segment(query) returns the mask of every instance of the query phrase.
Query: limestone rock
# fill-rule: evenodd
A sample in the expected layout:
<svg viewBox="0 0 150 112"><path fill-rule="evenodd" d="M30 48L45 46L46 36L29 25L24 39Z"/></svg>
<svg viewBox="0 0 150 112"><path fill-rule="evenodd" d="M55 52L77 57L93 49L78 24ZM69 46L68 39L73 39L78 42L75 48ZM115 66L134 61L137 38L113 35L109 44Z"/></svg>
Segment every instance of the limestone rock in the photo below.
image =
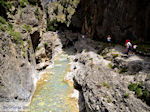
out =
<svg viewBox="0 0 150 112"><path fill-rule="evenodd" d="M22 22L28 25L37 26L39 25L39 22L37 18L36 17L34 11L35 13L35 8L30 7L32 6L29 6L25 7L21 13L20 18Z"/></svg>
<svg viewBox="0 0 150 112"><path fill-rule="evenodd" d="M130 38L134 40L137 39L141 41L146 40L150 40L149 38L150 34L148 29L150 26L150 21L149 23L150 15L149 17L150 9L150 1L146 0L141 1L137 0L127 0L129 1L123 0L81 0L81 1L77 10L75 14L78 20L80 20L82 24L81 24L80 28L82 29L82 33L84 33L96 39L100 39L105 38L108 34L112 34L113 35L113 39L118 41L118 40L122 41L123 39ZM76 24L75 23L74 25L77 29L80 26L76 26Z"/></svg>
<svg viewBox="0 0 150 112"><path fill-rule="evenodd" d="M15 99L16 100L28 101L31 97L34 91L35 86L34 84L35 76L36 72L33 65L32 65L22 57L18 55L20 54L18 48L16 48L16 44L13 43L10 36L6 33L4 33L0 32L0 49L1 47L0 54L0 69L1 67L0 74L0 100L6 101L4 100L8 99L11 101Z"/></svg>
<svg viewBox="0 0 150 112"><path fill-rule="evenodd" d="M132 81L134 80L133 76L124 76L112 71L105 66L102 62L103 59L98 56L96 56L97 54L89 52L83 52L77 56L76 57L80 66L78 68L74 70L74 79L75 83L83 93L84 98L85 102L85 108L87 109L82 112L86 112L112 112L129 112L134 111L132 112L137 112L140 110L143 112L148 112L150 111L150 107L148 106L143 102L135 96L133 94L128 88L128 84ZM126 98L125 99L126 94L130 95Z"/></svg>

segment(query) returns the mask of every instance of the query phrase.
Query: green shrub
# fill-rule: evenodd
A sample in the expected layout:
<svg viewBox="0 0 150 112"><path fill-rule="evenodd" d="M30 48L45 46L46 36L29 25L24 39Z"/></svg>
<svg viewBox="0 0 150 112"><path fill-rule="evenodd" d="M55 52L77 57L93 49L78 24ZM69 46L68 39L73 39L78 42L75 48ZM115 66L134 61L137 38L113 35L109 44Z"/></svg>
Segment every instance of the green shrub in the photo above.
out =
<svg viewBox="0 0 150 112"><path fill-rule="evenodd" d="M19 32L9 31L9 33L13 38L16 43L19 44L23 45L23 41L21 37L21 33Z"/></svg>
<svg viewBox="0 0 150 112"><path fill-rule="evenodd" d="M124 96L124 98L128 98L129 97L129 93L125 93Z"/></svg>
<svg viewBox="0 0 150 112"><path fill-rule="evenodd" d="M119 56L119 54L112 54L113 58L115 58Z"/></svg>
<svg viewBox="0 0 150 112"><path fill-rule="evenodd" d="M110 86L107 82L103 82L102 85L103 86L107 88L110 88Z"/></svg>
<svg viewBox="0 0 150 112"><path fill-rule="evenodd" d="M7 26L6 25L0 24L0 30L2 31L6 31L7 30Z"/></svg>
<svg viewBox="0 0 150 112"><path fill-rule="evenodd" d="M25 7L29 4L28 0L20 0L19 3L21 7Z"/></svg>
<svg viewBox="0 0 150 112"><path fill-rule="evenodd" d="M58 28L57 20L51 20L53 21L48 20L47 23L47 31L56 31Z"/></svg>
<svg viewBox="0 0 150 112"><path fill-rule="evenodd" d="M136 88L135 93L137 96L137 97L141 97L143 94L142 89L140 88Z"/></svg>
<svg viewBox="0 0 150 112"><path fill-rule="evenodd" d="M149 100L150 96L150 91L149 91L143 87L142 83L133 83L129 85L128 88L129 90L134 91L136 96L144 101L149 105L150 105L150 98Z"/></svg>
<svg viewBox="0 0 150 112"><path fill-rule="evenodd" d="M12 2L3 0L0 0L0 7L4 8L5 11L9 11L10 10L12 6Z"/></svg>
<svg viewBox="0 0 150 112"><path fill-rule="evenodd" d="M13 2L9 1L8 0L5 4L7 8L7 10L11 9L13 5Z"/></svg>
<svg viewBox="0 0 150 112"><path fill-rule="evenodd" d="M7 24L7 22L4 18L0 16L0 23L3 24Z"/></svg>
<svg viewBox="0 0 150 112"><path fill-rule="evenodd" d="M37 7L34 13L37 19L40 20L41 16L40 15L39 7L38 9Z"/></svg>
<svg viewBox="0 0 150 112"><path fill-rule="evenodd" d="M7 27L7 31L9 31L13 30L13 25L9 23L8 23Z"/></svg>
<svg viewBox="0 0 150 112"><path fill-rule="evenodd" d="M23 26L22 26L25 31L30 32L32 31L32 27L29 25L24 24Z"/></svg>
<svg viewBox="0 0 150 112"><path fill-rule="evenodd" d="M114 69L118 66L111 64L113 63L109 63L108 66L109 68Z"/></svg>
<svg viewBox="0 0 150 112"><path fill-rule="evenodd" d="M138 85L137 83L133 83L129 85L128 88L130 91L135 91L137 89Z"/></svg>
<svg viewBox="0 0 150 112"><path fill-rule="evenodd" d="M45 49L48 45L48 43L44 43Z"/></svg>
<svg viewBox="0 0 150 112"><path fill-rule="evenodd" d="M3 31L11 31L13 29L13 25L12 24L7 22L4 18L0 16L0 30Z"/></svg>
<svg viewBox="0 0 150 112"><path fill-rule="evenodd" d="M120 68L119 72L120 74L123 73L127 72L129 70L125 67L121 68Z"/></svg>
<svg viewBox="0 0 150 112"><path fill-rule="evenodd" d="M146 98L149 98L150 96L150 92L148 90L144 90L143 92L143 96Z"/></svg>

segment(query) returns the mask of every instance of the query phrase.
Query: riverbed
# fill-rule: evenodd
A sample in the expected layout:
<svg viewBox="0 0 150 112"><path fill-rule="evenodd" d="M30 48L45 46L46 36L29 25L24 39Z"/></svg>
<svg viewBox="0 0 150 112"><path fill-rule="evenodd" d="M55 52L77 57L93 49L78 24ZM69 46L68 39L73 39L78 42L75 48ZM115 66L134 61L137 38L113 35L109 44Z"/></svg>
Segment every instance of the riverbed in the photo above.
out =
<svg viewBox="0 0 150 112"><path fill-rule="evenodd" d="M70 70L70 61L67 54L62 53L62 54L59 55L55 57L54 62L54 64L52 68L48 68L46 71L46 72L41 79L42 80L39 80L37 84L37 88L31 102L30 107L30 112L79 112L77 99L71 98L71 94L72 94L74 89L73 86L66 81L65 82L64 78Z"/></svg>

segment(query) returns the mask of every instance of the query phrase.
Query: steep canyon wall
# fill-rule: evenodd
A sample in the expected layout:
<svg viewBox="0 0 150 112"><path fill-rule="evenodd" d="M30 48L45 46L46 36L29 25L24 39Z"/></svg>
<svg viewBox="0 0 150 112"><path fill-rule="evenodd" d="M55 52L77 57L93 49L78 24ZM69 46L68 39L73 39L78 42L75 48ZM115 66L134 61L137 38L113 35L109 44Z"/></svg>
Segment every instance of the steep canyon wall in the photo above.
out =
<svg viewBox="0 0 150 112"><path fill-rule="evenodd" d="M149 37L150 35L150 1L148 0L99 0L81 0L75 15L74 15L72 23L76 28L80 28L82 29L82 33L86 34L90 37L97 38L97 39L102 38L110 34L112 35L114 39L119 40L125 39L126 38L133 39L133 40L137 39L141 41L150 41ZM80 21L80 24L76 24L79 23Z"/></svg>

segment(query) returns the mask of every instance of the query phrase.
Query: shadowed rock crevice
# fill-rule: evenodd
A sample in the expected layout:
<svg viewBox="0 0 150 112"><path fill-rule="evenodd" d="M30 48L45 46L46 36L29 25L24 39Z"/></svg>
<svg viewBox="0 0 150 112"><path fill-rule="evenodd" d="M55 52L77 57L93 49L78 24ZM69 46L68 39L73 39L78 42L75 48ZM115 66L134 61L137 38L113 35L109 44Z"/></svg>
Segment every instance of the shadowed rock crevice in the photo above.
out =
<svg viewBox="0 0 150 112"><path fill-rule="evenodd" d="M40 42L40 37L41 39L40 34L38 31L36 31L32 34L30 34L31 38L34 51L34 53L37 47Z"/></svg>

